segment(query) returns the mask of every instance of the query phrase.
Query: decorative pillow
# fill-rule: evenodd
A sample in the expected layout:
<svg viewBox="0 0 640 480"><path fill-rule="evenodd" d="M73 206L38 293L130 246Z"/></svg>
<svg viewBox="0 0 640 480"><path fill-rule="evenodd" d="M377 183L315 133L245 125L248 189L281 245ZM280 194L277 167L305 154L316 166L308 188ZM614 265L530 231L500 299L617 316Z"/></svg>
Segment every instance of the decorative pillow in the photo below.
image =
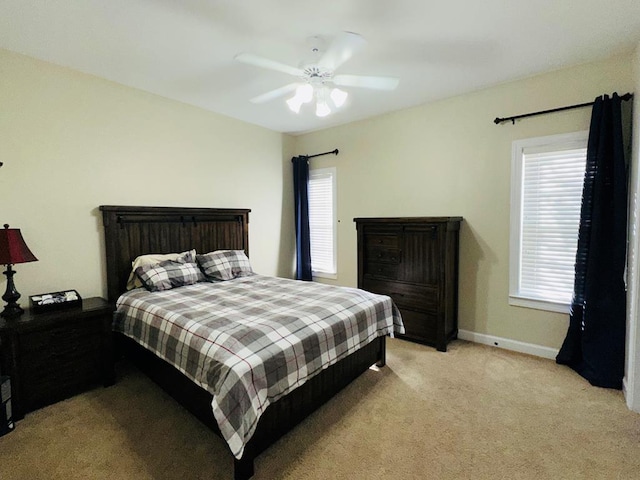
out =
<svg viewBox="0 0 640 480"><path fill-rule="evenodd" d="M197 255L196 258L198 264L204 273L208 280L213 281L229 280L235 278L254 274L250 264L249 260L244 251L240 250L219 250L202 255Z"/></svg>
<svg viewBox="0 0 640 480"><path fill-rule="evenodd" d="M173 260L168 260L155 265L148 265L139 267L134 271L144 287L151 292L167 290L177 287L194 284L202 279L202 274L199 269L197 264L192 262L184 263Z"/></svg>
<svg viewBox="0 0 640 480"><path fill-rule="evenodd" d="M196 250L192 250L180 253L158 254L149 254L138 256L132 263L132 269L127 282L126 289L130 290L134 288L138 288L144 286L135 272L138 267L153 265L156 265L164 261L172 260L181 263L191 263L195 262ZM202 281L205 278L201 278Z"/></svg>

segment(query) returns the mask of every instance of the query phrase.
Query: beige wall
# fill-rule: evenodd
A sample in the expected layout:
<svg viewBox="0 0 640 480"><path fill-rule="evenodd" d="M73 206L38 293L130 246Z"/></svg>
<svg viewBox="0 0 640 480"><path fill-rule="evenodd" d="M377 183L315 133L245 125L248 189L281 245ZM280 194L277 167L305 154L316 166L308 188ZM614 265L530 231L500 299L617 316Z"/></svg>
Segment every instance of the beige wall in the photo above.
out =
<svg viewBox="0 0 640 480"><path fill-rule="evenodd" d="M97 207L102 204L225 207L251 208L250 221L251 260L256 271L266 274L290 275L292 243L288 230L283 237L282 229L291 228L281 216L289 215L290 205L283 201L283 191L290 188L283 179L289 170L291 139L277 133L103 80L5 51L0 50L0 160L5 164L0 170L0 221L21 229L26 241L40 261L16 266L16 284L23 297L20 304L26 305L30 294L75 288L85 297L105 294L102 225ZM3 277L0 283L1 292L7 287Z"/></svg>
<svg viewBox="0 0 640 480"><path fill-rule="evenodd" d="M174 205L251 208L251 255L253 267L260 273L291 276L293 247L290 157L340 148L340 155L312 159L312 167L337 166L339 212L338 284L356 285L356 242L354 216L462 215L465 219L461 233L460 329L558 348L566 332L567 316L508 306L509 193L511 142L516 139L588 129L589 109L577 110L495 126L492 118L583 102L605 92L633 91L632 56L628 55L507 84L501 86L294 138L9 52L0 50L0 138L4 139L0 158L5 164L0 171L0 222L21 228L26 240L40 261L17 266L16 282L25 302L29 294L76 287L83 296L103 295L105 287L101 222L96 207L102 204Z"/></svg>
<svg viewBox="0 0 640 480"><path fill-rule="evenodd" d="M497 126L492 121L496 118L589 101L599 94L616 91L623 93L633 90L631 55L624 55L600 62L559 71L436 102L348 125L296 137L297 152L310 154L339 148L341 154L312 159L312 167L336 166L338 178L338 284L353 286L357 284L356 234L353 218L372 216L441 216L459 215L465 218L461 232L459 323L460 329L558 349L566 333L569 316L508 305L510 168L512 140L588 129L590 109L583 109L537 117Z"/></svg>
<svg viewBox="0 0 640 480"><path fill-rule="evenodd" d="M629 231L628 270L629 274L627 304L627 320L626 359L624 385L625 396L629 408L640 413L640 330L638 321L640 293L640 217L639 213L640 205L640 134L640 98L638 94L640 90L640 42L636 48L633 60L634 70L635 91L633 107L633 131L637 133L633 135L630 176L630 198Z"/></svg>

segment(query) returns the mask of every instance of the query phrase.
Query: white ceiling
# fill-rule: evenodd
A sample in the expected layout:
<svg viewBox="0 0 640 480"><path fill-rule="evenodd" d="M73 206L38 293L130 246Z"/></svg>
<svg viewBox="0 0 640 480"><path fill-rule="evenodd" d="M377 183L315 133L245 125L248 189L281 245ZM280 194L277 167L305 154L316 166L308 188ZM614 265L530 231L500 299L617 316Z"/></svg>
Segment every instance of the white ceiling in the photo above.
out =
<svg viewBox="0 0 640 480"><path fill-rule="evenodd" d="M220 113L280 132L301 133L342 124L555 69L604 58L636 47L640 41L640 0L451 0L439 2L420 0L108 0L0 0L0 47ZM366 48L340 67L336 73L400 77L400 86L391 93L349 88L349 104L326 118L317 118L309 105L297 115L289 111L283 97L264 104L252 104L248 99L291 82L289 75L238 63L233 56L244 51L296 66L309 55L309 37L321 35L328 42L341 31L357 32L367 40Z"/></svg>

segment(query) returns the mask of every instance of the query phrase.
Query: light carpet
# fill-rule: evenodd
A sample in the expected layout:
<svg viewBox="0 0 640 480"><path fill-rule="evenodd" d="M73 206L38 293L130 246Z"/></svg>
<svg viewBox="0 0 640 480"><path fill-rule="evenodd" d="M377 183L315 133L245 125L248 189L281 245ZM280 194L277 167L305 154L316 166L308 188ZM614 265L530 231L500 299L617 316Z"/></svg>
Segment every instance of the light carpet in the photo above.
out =
<svg viewBox="0 0 640 480"><path fill-rule="evenodd" d="M446 353L402 340L388 340L387 367L367 371L332 400L256 459L256 479L537 479L640 479L640 415L628 410L621 392L593 387L573 371L547 360L462 341L453 341ZM232 479L232 458L223 441L196 420L136 369L123 363L116 386L99 388L28 414L11 433L0 438L0 480L147 479Z"/></svg>

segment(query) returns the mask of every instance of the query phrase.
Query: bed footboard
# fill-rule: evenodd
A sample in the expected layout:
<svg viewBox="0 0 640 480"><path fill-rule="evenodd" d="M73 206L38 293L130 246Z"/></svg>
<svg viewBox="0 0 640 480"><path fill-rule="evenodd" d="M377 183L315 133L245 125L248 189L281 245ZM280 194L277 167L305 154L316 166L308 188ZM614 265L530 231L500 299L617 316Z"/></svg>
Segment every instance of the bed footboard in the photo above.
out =
<svg viewBox="0 0 640 480"><path fill-rule="evenodd" d="M382 336L311 378L304 384L269 406L261 418L253 437L246 446L242 459L234 459L234 480L247 480L254 475L254 459L263 451L292 429L374 364L381 367L385 365L386 349L386 336ZM220 433L211 409L212 395L194 383L172 366L124 335L117 334L118 342L124 350L125 355L155 382L195 416L218 434Z"/></svg>

